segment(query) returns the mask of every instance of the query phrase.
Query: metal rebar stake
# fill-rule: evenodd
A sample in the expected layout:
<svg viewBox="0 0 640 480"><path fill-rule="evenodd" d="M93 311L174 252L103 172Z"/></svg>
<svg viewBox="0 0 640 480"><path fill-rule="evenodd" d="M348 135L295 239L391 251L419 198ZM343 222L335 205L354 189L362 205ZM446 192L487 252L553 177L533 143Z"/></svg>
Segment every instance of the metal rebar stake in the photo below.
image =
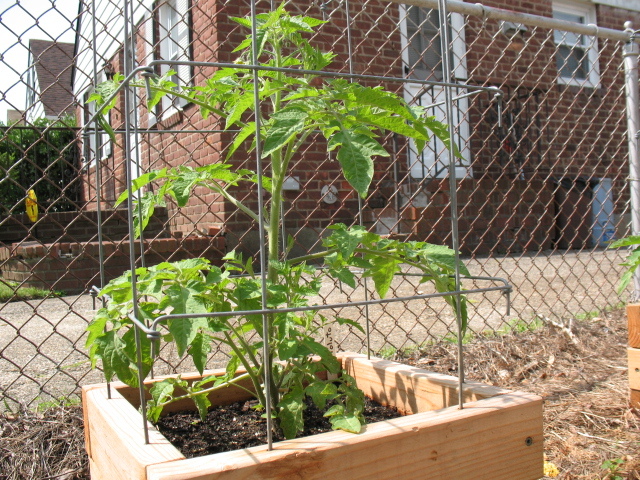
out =
<svg viewBox="0 0 640 480"><path fill-rule="evenodd" d="M257 171L259 227L260 245L260 260L262 291L262 303L263 309L267 310L267 262L265 244L264 205L264 189L262 181L262 165L261 138L260 132L261 126L260 118L259 77L259 72L257 68L253 70L255 119L256 136L255 147ZM263 344L264 385L267 433L267 450L273 450L271 390L272 373L270 361L271 357L269 341L270 336L269 313L262 313ZM256 15L256 0L251 0L251 10L252 20L251 24L252 46L251 50L252 62L254 66L258 66L258 54Z"/></svg>
<svg viewBox="0 0 640 480"><path fill-rule="evenodd" d="M101 160L98 153L100 151L99 147L101 134L99 132L97 118L94 121L94 139L95 149L94 154L96 169L96 214L98 242L99 266L99 273L100 289L104 288L105 284L105 266L102 221L101 195L102 183L102 171ZM91 2L92 30L92 34L93 56L92 60L93 64L93 80L94 88L96 88L98 80L97 74L98 70L97 51L96 44L97 40L97 36L95 2ZM107 398L111 400L111 382L107 380ZM95 310L95 301L96 297L94 295L93 309Z"/></svg>
<svg viewBox="0 0 640 480"><path fill-rule="evenodd" d="M446 113L449 135L449 174L452 245L455 257L455 290L459 293L461 289L459 247L458 214L456 172L456 161L454 139L453 104L451 88L452 76L451 59L449 53L450 47L449 22L446 0L439 0L439 9L441 40L441 46L443 70L443 79L448 85L444 88ZM463 336L462 328L461 294L457 293L455 299L457 331L458 377L458 408L463 409L464 399L463 389L464 379Z"/></svg>
<svg viewBox="0 0 640 480"><path fill-rule="evenodd" d="M130 51L132 40L129 30L131 0L124 0L123 10L124 14L124 70L125 74L124 93L125 113L124 117L125 131L125 159L128 196L127 205L129 240L129 247L132 293L133 315L138 318L137 287L135 245L135 229L133 219L133 195L131 155L131 127L129 114L131 108L131 91L129 83L129 77L134 70L130 56L126 53ZM146 415L147 408L144 386L140 332L135 328L135 338L136 342L140 405L142 415L145 444L149 444L149 433Z"/></svg>
<svg viewBox="0 0 640 480"><path fill-rule="evenodd" d="M350 4L349 0L345 0L345 15L347 27L346 29L347 35L348 63L348 70L350 75L354 75L352 44L351 25L350 8ZM365 322L366 347L367 355L367 359L370 360L372 352L371 345L371 323L370 319L369 304L364 304ZM358 194L358 221L360 226L364 228L363 205L362 198ZM364 295L365 301L369 301L369 296L368 281L366 277L363 280ZM353 81L352 77L349 81Z"/></svg>

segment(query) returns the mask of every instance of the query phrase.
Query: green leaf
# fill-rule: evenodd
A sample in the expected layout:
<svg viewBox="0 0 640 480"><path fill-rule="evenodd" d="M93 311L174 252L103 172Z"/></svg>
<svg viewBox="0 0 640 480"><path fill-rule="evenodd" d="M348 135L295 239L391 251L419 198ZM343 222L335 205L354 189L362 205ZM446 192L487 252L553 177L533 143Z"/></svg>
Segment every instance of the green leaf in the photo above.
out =
<svg viewBox="0 0 640 480"><path fill-rule="evenodd" d="M250 18L246 17L229 17L229 19L249 29L253 28L252 27L252 23Z"/></svg>
<svg viewBox="0 0 640 480"><path fill-rule="evenodd" d="M285 361L297 355L299 342L295 339L287 339L278 343L278 359Z"/></svg>
<svg viewBox="0 0 640 480"><path fill-rule="evenodd" d="M125 344L114 330L108 332L103 336L96 339L97 350L96 354L102 361L105 378L108 382L113 379L114 375L120 380L130 386L134 387L138 387L138 379L134 365L132 365L125 351Z"/></svg>
<svg viewBox="0 0 640 480"><path fill-rule="evenodd" d="M341 430L352 433L358 433L362 430L362 425L358 416L350 414L352 415L335 415L330 418L330 421L334 430Z"/></svg>
<svg viewBox="0 0 640 480"><path fill-rule="evenodd" d="M609 248L617 248L636 245L640 245L640 236L631 235L627 237L617 240L613 242L609 245Z"/></svg>
<svg viewBox="0 0 640 480"><path fill-rule="evenodd" d="M316 380L308 385L305 390L306 394L311 397L314 403L320 410L324 410L326 406L326 402L335 398L337 394L337 387L331 382L325 382L320 380Z"/></svg>
<svg viewBox="0 0 640 480"><path fill-rule="evenodd" d="M303 401L304 394L302 389L295 386L292 390L285 394L277 405L279 410L277 416L280 422L280 426L286 439L294 439L298 432L303 430L304 426L303 415L304 406Z"/></svg>
<svg viewBox="0 0 640 480"><path fill-rule="evenodd" d="M189 169L184 169L177 178L173 181L172 192L173 192L179 207L184 207L187 203L191 195L191 190L200 179L200 175L199 172Z"/></svg>
<svg viewBox="0 0 640 480"><path fill-rule="evenodd" d="M356 278L354 274L346 267L335 269L329 269L328 271L330 275L336 278L347 285L352 288L356 288Z"/></svg>
<svg viewBox="0 0 640 480"><path fill-rule="evenodd" d="M150 183L167 177L167 170L168 169L164 168L159 170L145 173L134 179L131 184L133 194ZM129 191L126 188L118 198L114 205L116 207L128 198Z"/></svg>
<svg viewBox="0 0 640 480"><path fill-rule="evenodd" d="M191 343L189 349L189 353L192 357L195 367L201 375L206 367L208 356L211 351L211 344L208 335L203 334L202 332L198 332Z"/></svg>
<svg viewBox="0 0 640 480"><path fill-rule="evenodd" d="M122 337L122 341L124 345L123 349L129 360L134 373L138 372L137 365L138 358L137 351L137 342L135 337L136 331L134 326L126 331ZM153 359L151 355L151 340L141 332L139 332L139 340L141 348L142 372L143 378L146 378L153 365Z"/></svg>
<svg viewBox="0 0 640 480"><path fill-rule="evenodd" d="M242 145L245 140L256 133L256 126L255 122L250 122L245 125L235 137L226 155L226 159L229 159L238 148ZM247 153L254 149L252 148L248 150L247 149Z"/></svg>
<svg viewBox="0 0 640 480"><path fill-rule="evenodd" d="M233 379L241 363L240 358L233 352L232 352L229 360L226 367L226 375L227 381Z"/></svg>
<svg viewBox="0 0 640 480"><path fill-rule="evenodd" d="M314 354L320 356L322 364L326 367L329 373L338 373L342 367L340 362L328 348L309 337L307 337L302 339L302 344Z"/></svg>
<svg viewBox="0 0 640 480"><path fill-rule="evenodd" d="M255 101L253 95L249 94L249 92L245 92L245 93L235 97L235 101L232 106L229 110L225 125L225 130L232 126L241 119L242 115L246 112L246 110L253 106ZM255 131L255 125L254 128Z"/></svg>
<svg viewBox="0 0 640 480"><path fill-rule="evenodd" d="M299 17L294 17L298 19L299 19L300 22L304 22L305 25L310 29L312 29L316 27L324 24L328 22L327 21L311 17L306 16L301 18Z"/></svg>
<svg viewBox="0 0 640 480"><path fill-rule="evenodd" d="M168 322L168 326L169 332L173 335L180 357L185 352L187 348L194 340L200 328L206 329L208 325L207 318L171 318ZM194 295L199 293L187 287L176 284L167 289L166 291L170 304L173 309L171 313L179 314L194 313L206 313L207 310L201 299Z"/></svg>
<svg viewBox="0 0 640 480"><path fill-rule="evenodd" d="M304 127L305 122L308 116L307 112L300 108L289 108L276 113L271 116L272 124L267 127L264 137L262 156L264 158L268 156L288 143L293 136L301 132Z"/></svg>
<svg viewBox="0 0 640 480"><path fill-rule="evenodd" d="M89 333L89 334L85 343L85 348L89 348L95 341L98 338L105 335L105 330L108 320L110 319L108 311L106 308L100 308L96 313L94 318L88 325L86 329Z"/></svg>
<svg viewBox="0 0 640 480"><path fill-rule="evenodd" d="M207 415L209 407L211 406L211 402L206 394L198 395L191 397L196 405L198 411L201 419L204 421Z"/></svg>
<svg viewBox="0 0 640 480"><path fill-rule="evenodd" d="M323 417L330 417L338 415L343 415L345 410L343 405L341 404L336 404L332 406L324 413Z"/></svg>
<svg viewBox="0 0 640 480"><path fill-rule="evenodd" d="M451 273L455 272L456 259L454 250L444 245L437 245L426 243L420 244L419 254L443 268L448 272ZM469 277L470 273L464 263L460 262L459 265L460 273Z"/></svg>
<svg viewBox="0 0 640 480"><path fill-rule="evenodd" d="M368 113L358 117L369 124L377 127L383 130L387 130L416 140L428 141L429 137L426 131L419 129L417 129L410 125L402 118L395 116L382 116L379 114L375 114ZM424 148L418 145L417 148L419 152Z"/></svg>
<svg viewBox="0 0 640 480"><path fill-rule="evenodd" d="M395 94L384 90L380 87L367 87L354 83L348 83L345 89L347 94L351 96L353 102L359 106L367 106L374 107L379 113L379 118L390 117L394 114L399 116L408 120L414 120L415 116L406 103L402 98ZM346 85L340 84L341 91ZM342 98L345 98L343 94Z"/></svg>
<svg viewBox="0 0 640 480"><path fill-rule="evenodd" d="M152 398L148 405L147 416L152 422L157 423L163 408L160 404L163 403L172 398L176 383L175 379L170 378L159 382L154 383L153 387L149 390Z"/></svg>
<svg viewBox="0 0 640 480"><path fill-rule="evenodd" d="M151 94L147 100L147 105L150 110L156 106L167 93L159 90L162 89L171 91L178 85L170 79L177 74L175 70L170 69L160 77L150 78Z"/></svg>
<svg viewBox="0 0 640 480"><path fill-rule="evenodd" d="M329 144L330 149L339 148L337 155L337 159L340 163L345 177L348 182L358 193L363 198L365 198L372 180L374 170L372 156L376 155L385 156L389 156L389 154L376 140L367 135L347 130L341 130L333 135L330 139Z"/></svg>
<svg viewBox="0 0 640 480"><path fill-rule="evenodd" d="M147 227L148 223L153 215L155 210L155 206L161 204L165 203L152 192L150 191L144 194L140 199L135 202L134 213L134 229L136 238L140 237L142 231Z"/></svg>
<svg viewBox="0 0 640 480"><path fill-rule="evenodd" d="M394 257L384 257L371 254L367 256L372 266L370 272L372 278L377 292L380 298L385 298L394 277L395 273L399 271L398 265L399 267L400 261Z"/></svg>
<svg viewBox="0 0 640 480"><path fill-rule="evenodd" d="M363 235L367 232L361 227L357 226L350 228L347 227L343 224L336 224L328 227L332 232L328 238L326 244L336 247L345 259L351 257L363 238Z"/></svg>
<svg viewBox="0 0 640 480"><path fill-rule="evenodd" d="M365 333L365 331L363 327L356 321L350 319L339 317L335 317L335 321L340 325L348 325L353 327L357 329L363 333Z"/></svg>

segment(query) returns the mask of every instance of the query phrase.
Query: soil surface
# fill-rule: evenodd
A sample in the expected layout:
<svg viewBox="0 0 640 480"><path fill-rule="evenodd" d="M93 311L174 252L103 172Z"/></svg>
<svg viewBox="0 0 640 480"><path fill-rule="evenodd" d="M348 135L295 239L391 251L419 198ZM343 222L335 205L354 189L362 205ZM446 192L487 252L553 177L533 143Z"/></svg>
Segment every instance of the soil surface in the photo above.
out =
<svg viewBox="0 0 640 480"><path fill-rule="evenodd" d="M262 418L262 412L251 407L257 402L238 402L231 405L211 408L203 422L195 411L187 411L170 413L160 419L156 426L160 431L185 457L189 458L267 444L266 419ZM304 417L305 430L297 436L303 437L332 431L330 422L311 402L307 402ZM395 408L385 407L367 398L364 413L367 423L372 423L401 416ZM282 433L278 431L273 433L273 442L284 440Z"/></svg>

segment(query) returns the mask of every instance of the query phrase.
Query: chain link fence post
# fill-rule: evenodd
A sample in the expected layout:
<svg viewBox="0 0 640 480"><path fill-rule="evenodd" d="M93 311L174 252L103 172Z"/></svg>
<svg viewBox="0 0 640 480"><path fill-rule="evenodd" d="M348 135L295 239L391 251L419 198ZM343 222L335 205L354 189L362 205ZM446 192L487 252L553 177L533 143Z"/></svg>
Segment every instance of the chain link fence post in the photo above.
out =
<svg viewBox="0 0 640 480"><path fill-rule="evenodd" d="M625 76L626 107L628 136L630 179L629 177L630 195L631 225L633 235L640 235L640 157L638 147L640 130L640 104L638 65L638 60L640 52L640 46L636 43L634 33L631 27L631 22L625 22L625 31L632 33L630 40L623 48L623 52ZM637 301L640 297L640 271L637 270L634 275L634 286L631 301Z"/></svg>

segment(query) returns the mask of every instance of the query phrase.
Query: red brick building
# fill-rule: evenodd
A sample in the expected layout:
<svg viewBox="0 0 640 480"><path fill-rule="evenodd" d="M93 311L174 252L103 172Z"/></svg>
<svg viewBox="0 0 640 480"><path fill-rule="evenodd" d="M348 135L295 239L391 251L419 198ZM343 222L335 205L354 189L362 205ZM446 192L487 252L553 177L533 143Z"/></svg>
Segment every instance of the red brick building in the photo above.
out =
<svg viewBox="0 0 640 480"><path fill-rule="evenodd" d="M626 126L621 42L531 25L455 13L451 17L451 57L456 96L466 94L465 85L498 87L504 95L501 107L490 92L457 99L454 109L455 139L463 156L457 167L461 244L466 253L509 252L555 248L581 248L599 244L621 222L625 203ZM398 79L443 80L438 11L376 0L364 1L343 2L325 3L291 2L289 10L328 20L315 34L313 41L338 55L328 70L389 77L385 80L361 80L371 84L381 83L404 96L408 101L429 106L434 116L444 119L443 86L394 81ZM412 238L440 242L450 242L448 160L442 144L432 141L426 151L418 156L404 138L388 135L385 145L391 157L379 159L370 195L363 205L364 221L379 232L405 234ZM135 54L137 65L145 65L155 59L202 62L232 62L236 56L232 51L248 33L229 18L249 15L249 1L195 0L168 0L135 4ZM219 161L233 139L214 116L203 120L196 106L167 98L151 112L140 106L129 112L130 122L140 128L131 135L134 174L166 166L201 165ZM285 227L305 249L316 245L322 230L329 222L353 222L358 210L358 199L347 185L321 139L311 141L292 167L290 189L286 193ZM488 0L486 6L620 31L627 20L640 27L640 1L594 0ZM255 228L230 204L210 193L198 192L187 207L178 209L169 204L169 230L184 235L224 235L228 250L240 244L255 250ZM99 146L87 140L86 198L90 209L95 207L95 161L98 157L102 170L101 196L108 207L126 187L123 144L125 135L120 133L115 147L103 136ZM123 46L114 40L99 52L103 76L124 70ZM200 85L217 70L215 66L177 66L176 83ZM607 205L615 210L602 225L596 225L603 203L594 199L603 192ZM125 115L123 98L111 115L112 125L123 128ZM75 92L81 96L90 90L91 78L77 74ZM240 167L254 168L253 154L235 154L233 162ZM116 25L107 19L120 15L105 8L97 26ZM88 73L87 58L79 57L78 71ZM80 33L90 31L90 18L81 19ZM238 189L238 198L251 197L251 189ZM144 102L144 91L137 90L138 102ZM269 2L258 2L258 8L268 8ZM164 73L169 67L157 67L157 74ZM119 38L111 28L109 38ZM82 117L90 117L89 106Z"/></svg>

